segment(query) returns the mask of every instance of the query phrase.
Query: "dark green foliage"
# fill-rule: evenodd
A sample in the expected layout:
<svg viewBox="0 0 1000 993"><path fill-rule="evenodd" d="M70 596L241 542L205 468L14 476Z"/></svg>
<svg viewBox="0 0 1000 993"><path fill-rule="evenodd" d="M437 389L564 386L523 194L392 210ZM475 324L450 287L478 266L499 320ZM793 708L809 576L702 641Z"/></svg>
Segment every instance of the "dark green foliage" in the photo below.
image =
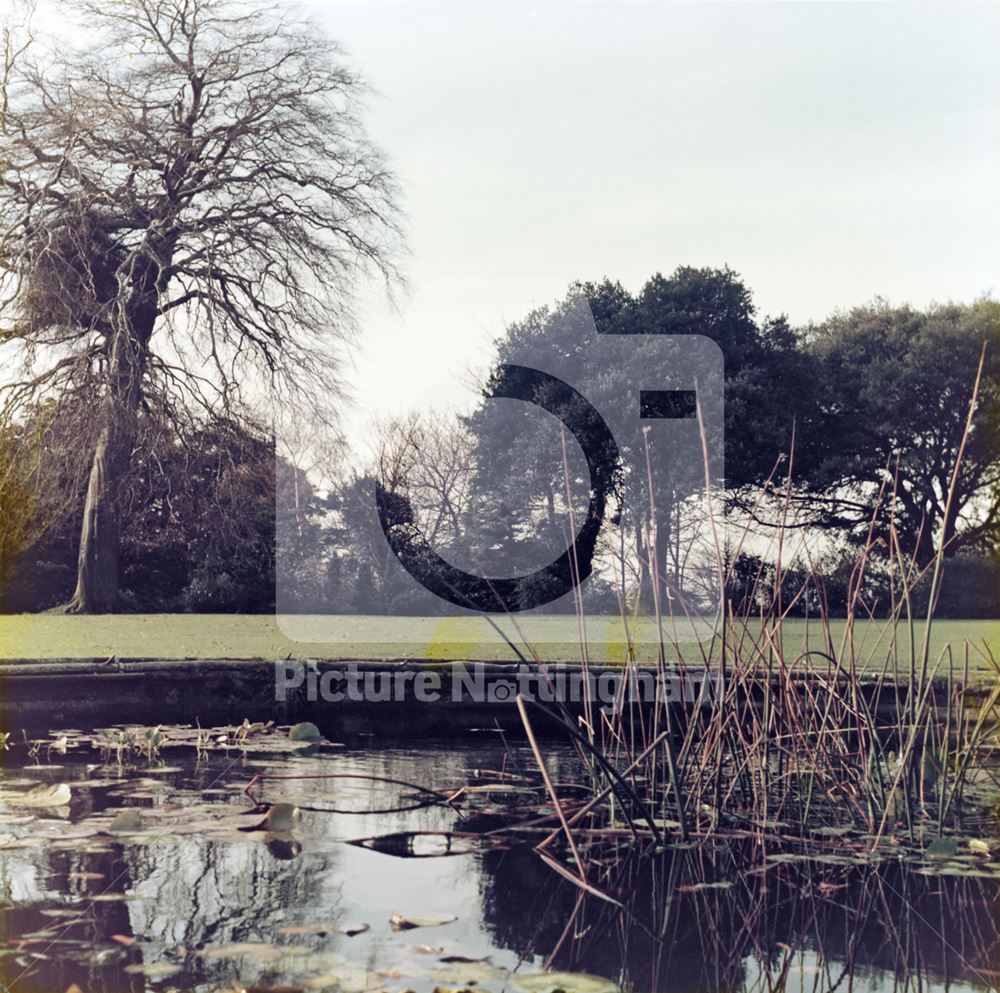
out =
<svg viewBox="0 0 1000 993"><path fill-rule="evenodd" d="M149 453L137 459L129 480L121 565L123 595L130 610L167 611L260 612L274 609L274 456L272 443L257 431L226 420L190 428L182 439L166 422L150 417L144 425ZM47 609L67 600L76 579L76 559L83 494L72 468L72 453L64 446L58 462L68 468L62 475L44 474L53 484L41 506L50 515L40 537L21 555L3 592L3 609L14 612ZM65 429L55 420L48 424L49 447L46 454L52 465Z"/></svg>
<svg viewBox="0 0 1000 993"><path fill-rule="evenodd" d="M815 499L816 523L862 539L876 508L879 487L886 477L896 497L883 499L878 514L879 536L887 543L890 514L905 554L925 565L940 547L949 558L963 548L982 552L995 547L1000 510L1000 303L984 300L972 305L947 304L919 311L907 306L893 308L881 301L840 314L804 332L803 353L814 365L813 383L820 405L819 419L812 430L799 432L797 477ZM962 459L951 509L946 520L946 498L963 435L983 345L988 349L976 414Z"/></svg>

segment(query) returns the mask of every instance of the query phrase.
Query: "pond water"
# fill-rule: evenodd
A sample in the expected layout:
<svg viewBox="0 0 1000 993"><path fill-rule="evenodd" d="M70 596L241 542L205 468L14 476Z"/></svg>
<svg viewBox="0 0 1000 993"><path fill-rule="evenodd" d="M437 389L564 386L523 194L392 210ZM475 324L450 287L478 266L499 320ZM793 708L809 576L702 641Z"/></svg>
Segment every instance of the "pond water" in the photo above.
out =
<svg viewBox="0 0 1000 993"><path fill-rule="evenodd" d="M485 991L596 993L622 988L635 991L830 990L982 990L996 988L1000 959L999 880L993 870L937 869L888 855L868 861L839 857L827 846L775 849L751 837L653 850L634 847L612 859L595 850L588 870L623 908L585 892L545 864L529 843L507 844L461 836L419 835L395 843L396 854L348 843L354 839L404 832L483 831L503 822L501 796L485 787L519 768L534 769L530 750L495 733L482 732L465 739L392 744L368 738L308 755L243 754L238 748L197 757L191 752L164 755L165 765L124 769L83 749L38 757L40 765L6 763L0 787L0 976L11 991L198 990ZM262 819L244 790L261 773L253 794L264 801L298 806L302 820L249 831ZM419 806L419 791L406 783L437 789L476 786L464 804ZM575 758L568 752L550 751L553 778L572 783ZM25 806L24 794L40 786L52 788L48 806ZM142 825L111 820L138 807ZM393 914L422 926L393 928Z"/></svg>

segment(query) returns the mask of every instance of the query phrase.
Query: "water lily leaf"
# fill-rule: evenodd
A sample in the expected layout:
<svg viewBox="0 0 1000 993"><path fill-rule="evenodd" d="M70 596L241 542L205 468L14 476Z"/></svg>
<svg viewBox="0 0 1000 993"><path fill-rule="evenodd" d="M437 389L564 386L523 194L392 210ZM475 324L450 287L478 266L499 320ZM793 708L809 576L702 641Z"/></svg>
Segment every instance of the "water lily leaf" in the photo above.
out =
<svg viewBox="0 0 1000 993"><path fill-rule="evenodd" d="M141 974L151 979L168 977L181 971L181 966L179 965L164 963L139 963L133 965L125 966L123 972L130 974Z"/></svg>
<svg viewBox="0 0 1000 993"><path fill-rule="evenodd" d="M733 885L731 881L716 881L712 882L700 882L696 884L688 885L681 885L676 888L680 892L693 892L712 889L728 889Z"/></svg>
<svg viewBox="0 0 1000 993"><path fill-rule="evenodd" d="M508 970L493 964L488 957L480 961L453 962L449 963L442 962L429 969L423 977L426 981L449 986L473 986L482 993L486 993L486 984L503 988L507 986L510 975Z"/></svg>
<svg viewBox="0 0 1000 993"><path fill-rule="evenodd" d="M277 833L291 832L297 824L301 822L302 815L300 810L292 804L286 803L275 803L269 809L263 820L257 829L261 829Z"/></svg>
<svg viewBox="0 0 1000 993"><path fill-rule="evenodd" d="M490 956L479 957L477 958L460 955L449 955L438 958L441 963L461 963L465 964L472 963L481 963L490 961Z"/></svg>
<svg viewBox="0 0 1000 993"><path fill-rule="evenodd" d="M203 949L195 953L200 957L208 959L249 957L259 961L272 961L282 958L285 953L281 948L271 944L260 942L238 942Z"/></svg>
<svg viewBox="0 0 1000 993"><path fill-rule="evenodd" d="M276 986L266 985L254 984L243 987L241 986L242 993L304 993L304 986L280 985Z"/></svg>
<svg viewBox="0 0 1000 993"><path fill-rule="evenodd" d="M397 913L393 913L390 918L390 925L394 931L399 931L422 927L438 926L451 923L457 920L455 916L444 918L405 917Z"/></svg>
<svg viewBox="0 0 1000 993"><path fill-rule="evenodd" d="M827 837L841 837L851 833L854 830L853 825L845 825L826 825L820 828L814 829L813 833L819 835Z"/></svg>
<svg viewBox="0 0 1000 993"><path fill-rule="evenodd" d="M19 796L12 796L10 801L24 806L39 807L60 807L68 804L72 797L70 786L64 783L47 786L39 786Z"/></svg>
<svg viewBox="0 0 1000 993"><path fill-rule="evenodd" d="M133 833L143 831L142 817L138 809L134 808L128 808L119 812L112 821L108 830L112 833Z"/></svg>
<svg viewBox="0 0 1000 993"><path fill-rule="evenodd" d="M954 856L957 851L957 838L949 837L935 839L927 848L926 855L937 857L947 857Z"/></svg>
<svg viewBox="0 0 1000 993"><path fill-rule="evenodd" d="M305 721L293 725L289 730L289 739L293 741L318 741L322 736L317 726L313 722Z"/></svg>
<svg viewBox="0 0 1000 993"><path fill-rule="evenodd" d="M618 987L615 983L605 978L587 974L567 972L542 972L533 974L512 975L512 983L527 993L553 993L559 989L568 993L617 993Z"/></svg>
<svg viewBox="0 0 1000 993"><path fill-rule="evenodd" d="M305 984L308 989L315 990L321 990L339 986L340 978L337 974L328 973L315 976L307 980Z"/></svg>
<svg viewBox="0 0 1000 993"><path fill-rule="evenodd" d="M366 923L353 923L345 925L337 929L338 932L348 937L352 937L365 932L369 930L371 926Z"/></svg>
<svg viewBox="0 0 1000 993"><path fill-rule="evenodd" d="M977 839L970 839L968 843L971 851L978 853L988 855L992 849L988 840L975 838Z"/></svg>
<svg viewBox="0 0 1000 993"><path fill-rule="evenodd" d="M332 928L329 922L319 922L310 924L296 925L282 927L278 929L278 933L289 935L326 935Z"/></svg>

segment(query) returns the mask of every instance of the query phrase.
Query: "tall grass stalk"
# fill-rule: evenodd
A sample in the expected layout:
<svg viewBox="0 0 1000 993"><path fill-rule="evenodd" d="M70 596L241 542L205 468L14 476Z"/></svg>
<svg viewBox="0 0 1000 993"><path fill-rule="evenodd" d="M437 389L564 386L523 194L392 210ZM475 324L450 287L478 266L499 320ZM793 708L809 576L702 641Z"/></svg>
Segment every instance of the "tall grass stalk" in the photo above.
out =
<svg viewBox="0 0 1000 993"><path fill-rule="evenodd" d="M950 652L930 660L931 626L943 579L946 535L928 565L920 569L915 553L904 554L893 516L899 476L887 466L866 536L849 579L846 623L839 645L834 642L821 575L811 571L797 589L786 590L785 556L794 486L794 452L777 462L755 504L756 509L771 491L779 466L786 462L775 539L777 550L773 584L759 569L738 610L731 595L735 560L751 533L750 519L725 547L712 506L714 491L705 428L698 408L705 472L705 495L720 596L707 650L701 643L698 668L709 674L696 701L659 701L650 707L631 705L599 713L586 698L582 734L565 708L553 715L571 738L593 780L591 799L567 819L553 793L563 832L572 845L572 832L603 818L609 828L624 818L630 831L660 839L659 825L671 825L680 839L729 830L784 836L832 835L848 831L867 835L874 847L887 832L904 829L910 839L956 828L965 810L968 785L983 778L985 765L996 753L1000 708L1000 680L983 692L969 685L969 644L959 678ZM648 577L657 636L655 673L690 675L692 659L684 657L676 621L696 625L682 595L670 589L654 554L639 562L639 589ZM855 619L876 617L863 594L865 575L881 545L891 573L890 610L875 644L862 656L855 635ZM784 622L810 594L817 599L823 647L789 653ZM945 507L948 519L978 399L983 366L981 359ZM649 501L645 548L659 548L651 461L645 436ZM913 591L929 578L929 601L919 651ZM639 678L635 649L627 620L635 612L622 598L620 612L629 645L625 663L630 678ZM521 700L522 719L544 776L544 760ZM888 539L881 537L877 524L883 507L888 510ZM898 636L900 625L908 635L905 652ZM558 835L554 832L538 847L547 849ZM581 663L592 665L584 645Z"/></svg>

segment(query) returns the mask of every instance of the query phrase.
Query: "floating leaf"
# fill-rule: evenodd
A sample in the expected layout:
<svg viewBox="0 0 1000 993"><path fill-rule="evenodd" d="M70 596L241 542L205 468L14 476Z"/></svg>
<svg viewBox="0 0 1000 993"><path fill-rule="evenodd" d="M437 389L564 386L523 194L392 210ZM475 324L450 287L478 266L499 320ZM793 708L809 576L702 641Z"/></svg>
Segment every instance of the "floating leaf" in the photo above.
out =
<svg viewBox="0 0 1000 993"><path fill-rule="evenodd" d="M340 980L339 975L328 973L315 976L306 981L305 985L308 989L315 990L320 990L339 986Z"/></svg>
<svg viewBox="0 0 1000 993"><path fill-rule="evenodd" d="M268 810L262 822L251 830L265 830L277 833L284 833L292 831L297 824L301 822L301 812L295 805L287 803L275 803Z"/></svg>
<svg viewBox="0 0 1000 993"><path fill-rule="evenodd" d="M826 825L820 828L814 829L813 833L826 837L841 837L851 833L854 830L853 825L840 824L842 825Z"/></svg>
<svg viewBox="0 0 1000 993"><path fill-rule="evenodd" d="M482 963L490 961L490 956L486 956L477 958L469 957L462 955L449 955L439 958L440 962L449 964L458 963L466 964L473 963Z"/></svg>
<svg viewBox="0 0 1000 993"><path fill-rule="evenodd" d="M438 918L406 917L397 913L393 913L390 918L390 925L394 931L399 931L411 929L419 927L428 927L444 925L456 921L458 917Z"/></svg>
<svg viewBox="0 0 1000 993"><path fill-rule="evenodd" d="M317 726L313 722L305 721L293 725L289 730L289 739L293 741L314 741L319 740L322 736Z"/></svg>
<svg viewBox="0 0 1000 993"><path fill-rule="evenodd" d="M129 965L124 967L124 972L130 974L141 974L151 979L164 978L175 974L181 971L181 966L167 963L137 963L139 964Z"/></svg>
<svg viewBox="0 0 1000 993"><path fill-rule="evenodd" d="M128 808L119 812L112 821L108 830L112 833L132 833L141 832L143 829L142 817L138 809L134 808Z"/></svg>
<svg viewBox="0 0 1000 993"><path fill-rule="evenodd" d="M284 951L273 944L254 942L240 942L206 948L195 953L200 957L208 959L249 957L261 961L273 961L283 957Z"/></svg>
<svg viewBox="0 0 1000 993"><path fill-rule="evenodd" d="M562 972L543 972L534 974L512 975L512 981L517 987L530 993L551 993L558 990L568 993L617 993L618 988L616 984L605 978L582 973Z"/></svg>
<svg viewBox="0 0 1000 993"><path fill-rule="evenodd" d="M275 986L268 985L255 984L240 987L241 993L304 993L304 986L281 985Z"/></svg>
<svg viewBox="0 0 1000 993"><path fill-rule="evenodd" d="M957 839L951 837L937 838L926 848L926 855L937 857L947 857L954 856L957 852Z"/></svg>
<svg viewBox="0 0 1000 993"><path fill-rule="evenodd" d="M352 937L365 932L369 930L371 926L366 923L351 923L343 926L337 929L339 933L349 937Z"/></svg>
<svg viewBox="0 0 1000 993"><path fill-rule="evenodd" d="M991 850L990 844L986 839L970 839L968 843L971 851L978 853L988 855Z"/></svg>
<svg viewBox="0 0 1000 993"><path fill-rule="evenodd" d="M331 929L329 922L322 922L318 923L287 926L279 928L277 933L289 935L326 935Z"/></svg>
<svg viewBox="0 0 1000 993"><path fill-rule="evenodd" d="M25 806L38 807L59 807L69 804L72 795L69 785L62 783L49 786L40 786L33 789L24 794L10 797L12 802Z"/></svg>

